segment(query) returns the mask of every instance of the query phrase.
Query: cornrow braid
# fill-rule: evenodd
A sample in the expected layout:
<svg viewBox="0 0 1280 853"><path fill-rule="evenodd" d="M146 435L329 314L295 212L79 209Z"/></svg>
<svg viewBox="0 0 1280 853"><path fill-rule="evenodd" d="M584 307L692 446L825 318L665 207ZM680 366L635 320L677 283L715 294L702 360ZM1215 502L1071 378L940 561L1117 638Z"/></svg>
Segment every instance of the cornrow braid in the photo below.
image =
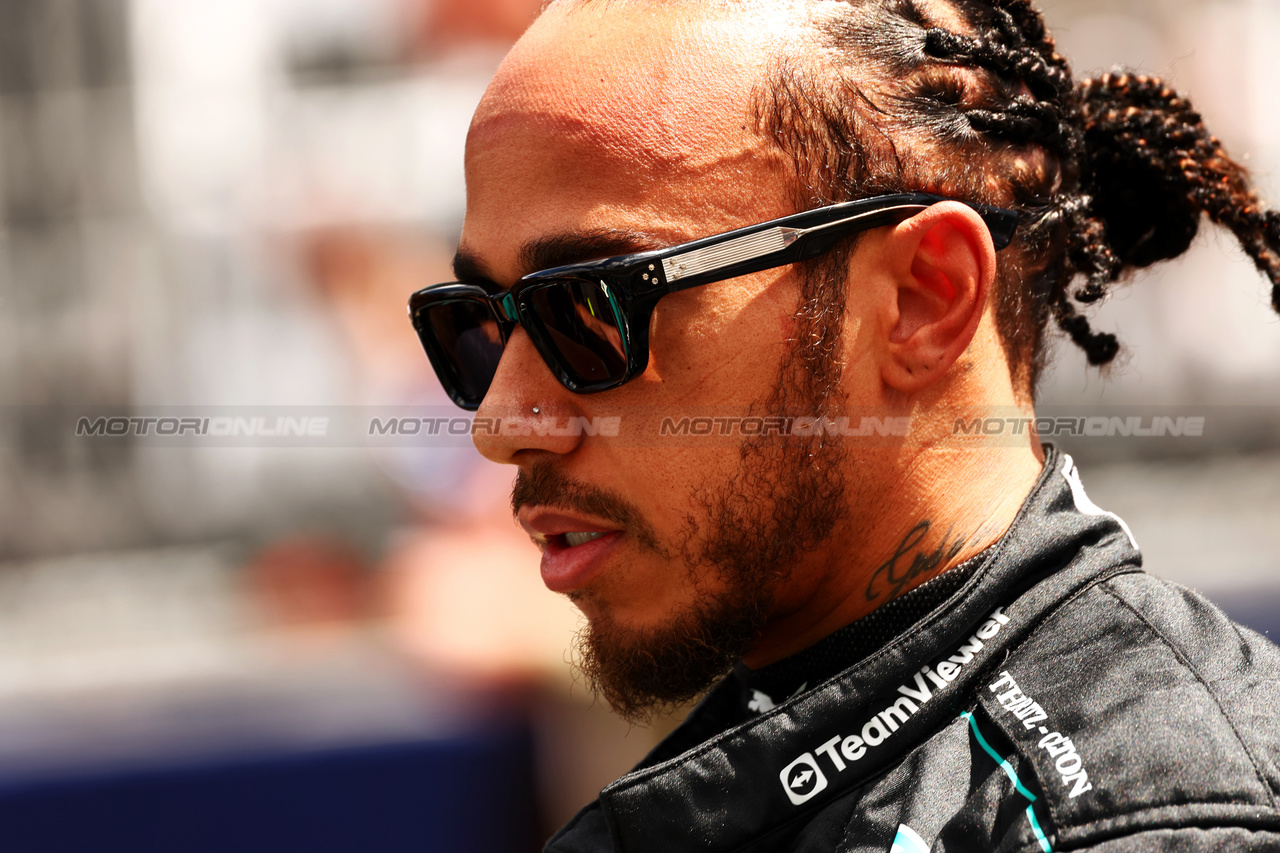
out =
<svg viewBox="0 0 1280 853"><path fill-rule="evenodd" d="M1046 328L1051 320L1097 365L1109 364L1121 349L1114 334L1095 332L1078 307L1099 302L1128 272L1184 253L1195 238L1202 216L1230 230L1272 285L1272 305L1280 313L1280 213L1266 209L1252 188L1246 171L1230 158L1186 100L1156 78L1127 73L1106 74L1078 85L1032 0L869 0L849 4L837 18L814 22L832 64L818 68L783 65L759 116L794 162L807 202L835 202L871 192L922 190L1018 209L1025 220L1014 245L1000 255L995 321L1008 350L1015 382L1032 391L1044 365Z"/></svg>
<svg viewBox="0 0 1280 853"><path fill-rule="evenodd" d="M996 29L976 38L959 35L941 28L932 28L927 31L925 49L932 56L959 64L968 63L991 70L1002 76L1016 78L1024 82L1038 98L1051 98L1070 85L1070 77L1051 63L1037 50L1029 46L1010 47L994 36L1004 34Z"/></svg>
<svg viewBox="0 0 1280 853"><path fill-rule="evenodd" d="M966 111L965 115L972 129L1017 145L1029 145L1041 141L1050 142L1056 149L1066 141L1067 129L1062 127L1057 110L1028 96L1017 96L1003 112L977 108Z"/></svg>

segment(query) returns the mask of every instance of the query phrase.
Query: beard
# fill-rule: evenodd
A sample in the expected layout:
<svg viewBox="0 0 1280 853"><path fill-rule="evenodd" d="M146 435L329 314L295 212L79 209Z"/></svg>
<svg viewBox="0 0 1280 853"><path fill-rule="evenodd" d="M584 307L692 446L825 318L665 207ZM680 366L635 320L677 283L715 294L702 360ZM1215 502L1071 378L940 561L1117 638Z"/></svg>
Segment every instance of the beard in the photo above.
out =
<svg viewBox="0 0 1280 853"><path fill-rule="evenodd" d="M689 514L678 547L664 549L638 509L616 495L561 474L548 460L520 469L512 492L513 511L524 505L545 505L580 511L618 524L633 535L641 548L684 565L696 589L715 589L659 626L641 629L618 624L607 607L600 607L576 638L574 665L597 695L604 697L614 712L634 723L643 723L702 694L754 646L773 611L777 588L786 581L797 558L826 542L845 511L847 450L832 437L820 435L749 438L738 445L739 469L725 482L694 488L691 503L704 509L700 518ZM841 371L836 356L841 335L842 311L829 309L830 304L843 305L843 293L834 294L825 267L805 274L796 332L769 399L750 407L747 416L826 416ZM579 602L590 593L571 593L570 598Z"/></svg>

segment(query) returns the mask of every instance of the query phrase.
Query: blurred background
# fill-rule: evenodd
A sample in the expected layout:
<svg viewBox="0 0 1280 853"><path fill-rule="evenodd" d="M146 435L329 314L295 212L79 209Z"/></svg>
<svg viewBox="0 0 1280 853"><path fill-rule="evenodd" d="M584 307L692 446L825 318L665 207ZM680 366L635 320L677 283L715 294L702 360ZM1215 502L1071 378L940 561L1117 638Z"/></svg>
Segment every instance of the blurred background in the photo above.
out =
<svg viewBox="0 0 1280 853"><path fill-rule="evenodd" d="M641 756L674 721L634 729L616 721L570 676L565 653L577 623L574 609L541 587L534 551L505 509L511 474L479 462L466 437L367 439L369 415L454 416L404 318L408 293L445 278L463 214L462 149L469 116L504 51L535 15L539 0L0 0L0 612L0 820L9 850L529 850ZM1188 257L1142 276L1095 314L1128 345L1126 361L1102 378L1065 346L1039 396L1045 413L1205 417L1204 436L1160 439L1064 437L1095 502L1126 517L1153 571L1202 590L1262 632L1280 623L1280 327L1263 280L1228 239L1207 228ZM1252 168L1265 196L1280 202L1280 70L1271 57L1280 36L1280 9L1270 0L1046 0L1048 19L1080 76L1123 63L1165 76L1190 95L1216 133ZM239 439L76 436L81 416L241 418ZM324 435L278 437L281 418L320 418Z"/></svg>

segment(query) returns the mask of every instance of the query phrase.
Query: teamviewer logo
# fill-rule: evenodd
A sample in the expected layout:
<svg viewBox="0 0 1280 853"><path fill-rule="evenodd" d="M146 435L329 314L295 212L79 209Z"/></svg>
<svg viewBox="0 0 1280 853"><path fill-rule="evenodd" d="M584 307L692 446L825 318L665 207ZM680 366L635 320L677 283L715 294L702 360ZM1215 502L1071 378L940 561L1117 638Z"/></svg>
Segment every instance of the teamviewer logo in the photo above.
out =
<svg viewBox="0 0 1280 853"><path fill-rule="evenodd" d="M825 789L829 783L811 753L805 753L785 768L780 775L780 779L790 801L795 805L803 804Z"/></svg>

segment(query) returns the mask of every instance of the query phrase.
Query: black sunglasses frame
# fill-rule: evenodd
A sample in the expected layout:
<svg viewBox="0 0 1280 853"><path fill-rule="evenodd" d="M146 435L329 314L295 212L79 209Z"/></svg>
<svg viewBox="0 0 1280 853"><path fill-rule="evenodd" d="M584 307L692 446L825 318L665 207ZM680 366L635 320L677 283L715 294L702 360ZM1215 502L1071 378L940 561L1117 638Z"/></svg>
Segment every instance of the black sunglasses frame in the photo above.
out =
<svg viewBox="0 0 1280 853"><path fill-rule="evenodd" d="M557 267L524 276L508 289L493 292L480 285L455 282L431 286L415 292L409 300L409 316L437 373L453 401L463 409L476 410L482 400L469 398L453 379L454 358L435 338L426 315L431 309L458 303L473 304L495 320L504 348L517 323L523 327L550 370L565 388L575 393L594 393L618 387L646 370L649 356L648 338L651 316L661 297L682 290L818 257L853 233L895 223L949 198L922 192L875 196L807 211L666 248ZM533 308L531 298L538 290L576 282L601 289L615 317L626 367L621 376L593 382L572 371ZM964 201L981 216L988 227L997 251L1010 245L1020 219L1015 211Z"/></svg>

